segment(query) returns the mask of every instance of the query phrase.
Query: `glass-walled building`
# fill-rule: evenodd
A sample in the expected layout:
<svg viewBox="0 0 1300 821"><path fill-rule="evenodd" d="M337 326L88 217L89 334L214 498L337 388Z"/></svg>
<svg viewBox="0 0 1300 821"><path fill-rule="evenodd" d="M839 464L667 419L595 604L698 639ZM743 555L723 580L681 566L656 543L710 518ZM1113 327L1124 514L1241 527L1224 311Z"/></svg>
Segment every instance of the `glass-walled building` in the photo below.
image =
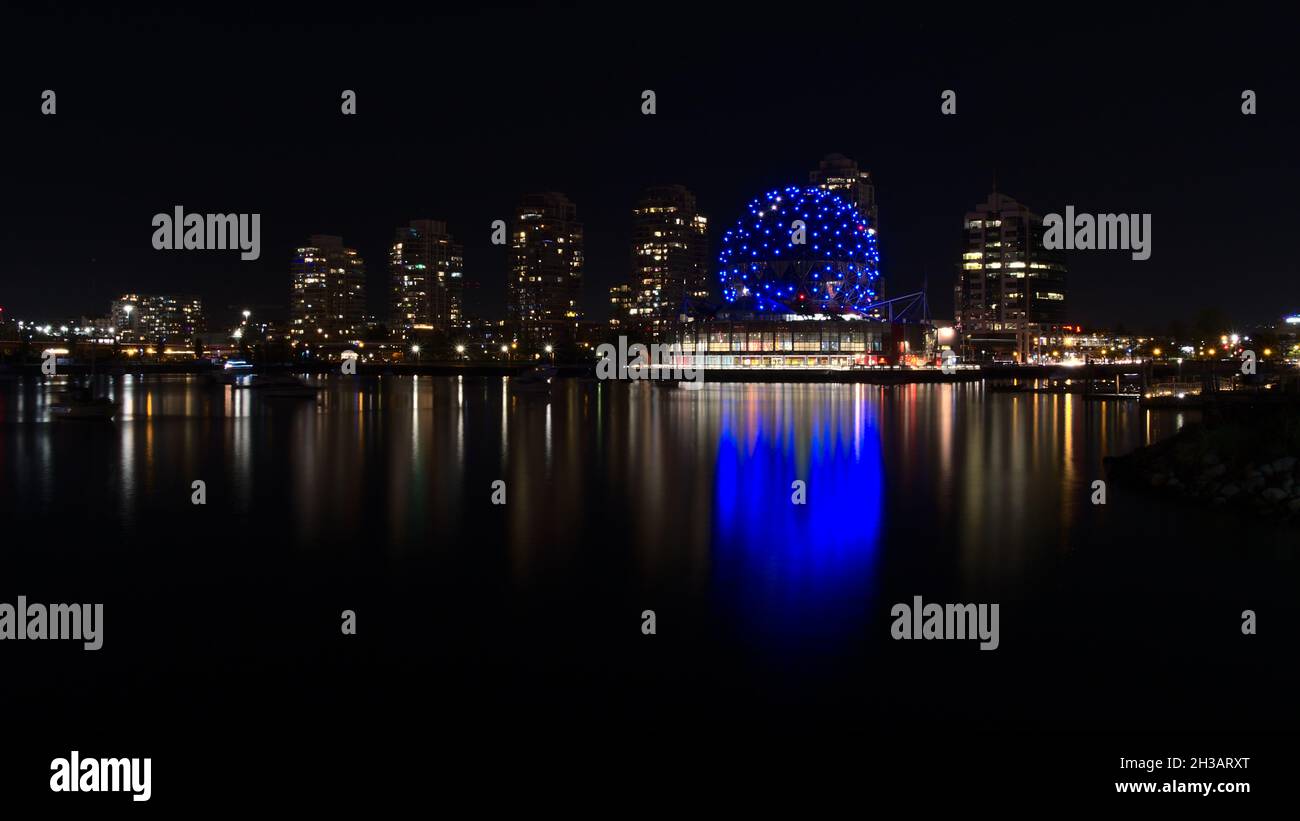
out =
<svg viewBox="0 0 1300 821"><path fill-rule="evenodd" d="M683 365L710 368L796 368L843 369L897 364L905 351L894 344L894 327L886 323L867 320L845 320L834 318L786 320L766 318L753 320L709 320L682 324L676 339L684 357Z"/></svg>

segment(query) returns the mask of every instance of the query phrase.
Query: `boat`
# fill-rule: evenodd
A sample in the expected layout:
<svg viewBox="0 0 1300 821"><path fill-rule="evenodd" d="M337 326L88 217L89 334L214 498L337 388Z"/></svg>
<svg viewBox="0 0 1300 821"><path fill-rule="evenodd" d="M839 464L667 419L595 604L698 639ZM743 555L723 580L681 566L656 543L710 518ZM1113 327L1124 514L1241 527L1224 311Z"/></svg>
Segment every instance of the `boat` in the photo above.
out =
<svg viewBox="0 0 1300 821"><path fill-rule="evenodd" d="M88 386L77 390L63 401L50 407L51 419L58 420L110 421L115 417L116 409L112 401L105 397L93 397Z"/></svg>
<svg viewBox="0 0 1300 821"><path fill-rule="evenodd" d="M256 390L262 397L275 399L284 398L293 398L297 399L314 398L318 395L319 388L289 374L273 374L271 375L259 375L252 378L248 385L250 389Z"/></svg>
<svg viewBox="0 0 1300 821"><path fill-rule="evenodd" d="M556 367L552 365L538 365L510 378L509 384L511 389L518 392L548 392L551 386L551 382L558 372Z"/></svg>
<svg viewBox="0 0 1300 821"><path fill-rule="evenodd" d="M91 347L91 367L90 374L82 384L72 386L63 401L50 405L50 415L52 420L112 421L117 413L114 402L106 396L96 396L93 388L96 378L95 346Z"/></svg>
<svg viewBox="0 0 1300 821"><path fill-rule="evenodd" d="M228 359L222 363L221 371L210 372L208 376L211 383L220 386L248 387L250 378L254 370L253 365L244 360Z"/></svg>

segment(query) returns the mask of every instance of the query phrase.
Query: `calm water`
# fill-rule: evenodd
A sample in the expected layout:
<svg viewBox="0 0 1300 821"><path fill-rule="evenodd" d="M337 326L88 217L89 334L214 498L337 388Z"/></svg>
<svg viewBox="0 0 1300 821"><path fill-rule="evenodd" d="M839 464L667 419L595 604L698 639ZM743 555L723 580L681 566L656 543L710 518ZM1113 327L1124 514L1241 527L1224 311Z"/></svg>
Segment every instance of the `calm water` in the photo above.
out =
<svg viewBox="0 0 1300 821"><path fill-rule="evenodd" d="M25 674L7 678L0 696L32 705L26 721L89 722L123 734L319 720L443 733L478 722L548 718L577 722L734 720L782 726L806 723L1150 730L1195 720L1203 728L1293 727L1297 674L1285 648L1297 625L1297 532L1215 511L1178 506L1112 484L1105 507L1090 504L1090 482L1104 476L1101 459L1171 434L1193 418L1067 396L988 393L981 385L708 385L701 391L561 379L549 395L512 392L502 379L440 378L325 379L319 401L272 400L188 377L104 379L121 412L113 424L48 421L62 384L16 380L0 383L0 498L7 534L0 552L0 599L105 602L105 650L90 655L51 643L14 643L4 651ZM917 594L929 602L1000 602L1001 649L982 653L970 642L891 642L889 607ZM1249 607L1260 613L1261 635L1242 641L1239 613ZM358 612L358 636L340 636L341 610ZM658 635L640 635L641 610L656 610ZM191 505L192 481L206 481L207 505ZM794 480L807 482L807 505L790 504ZM506 481L507 505L492 505L492 482ZM1249 698L1222 697L1248 680Z"/></svg>

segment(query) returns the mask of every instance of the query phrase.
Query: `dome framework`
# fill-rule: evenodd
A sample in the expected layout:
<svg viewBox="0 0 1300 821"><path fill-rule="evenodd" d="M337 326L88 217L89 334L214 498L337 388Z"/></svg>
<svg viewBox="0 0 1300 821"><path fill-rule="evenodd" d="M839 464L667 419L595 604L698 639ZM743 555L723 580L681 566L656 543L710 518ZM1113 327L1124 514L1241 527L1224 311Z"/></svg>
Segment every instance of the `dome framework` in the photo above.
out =
<svg viewBox="0 0 1300 821"><path fill-rule="evenodd" d="M736 307L775 313L866 313L878 298L879 258L875 234L853 204L835 192L823 188L791 186L762 195L748 203L748 214L723 235L719 259L723 298Z"/></svg>

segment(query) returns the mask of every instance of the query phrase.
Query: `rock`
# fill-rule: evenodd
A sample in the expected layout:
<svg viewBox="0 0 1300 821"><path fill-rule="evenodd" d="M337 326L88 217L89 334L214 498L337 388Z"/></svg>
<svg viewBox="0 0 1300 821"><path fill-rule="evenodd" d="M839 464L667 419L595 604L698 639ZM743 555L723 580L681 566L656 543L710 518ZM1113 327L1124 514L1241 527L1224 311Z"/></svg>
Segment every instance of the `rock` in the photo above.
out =
<svg viewBox="0 0 1300 821"><path fill-rule="evenodd" d="M1202 458L1203 464L1212 466L1219 464L1219 456L1214 452L1207 452Z"/></svg>
<svg viewBox="0 0 1300 821"><path fill-rule="evenodd" d="M1160 487L1166 484L1168 477L1162 473L1154 473L1148 476L1149 483L1154 487Z"/></svg>
<svg viewBox="0 0 1300 821"><path fill-rule="evenodd" d="M1225 474L1227 469L1227 466L1223 464L1217 464L1204 471L1202 475L1207 478L1216 478Z"/></svg>
<svg viewBox="0 0 1300 821"><path fill-rule="evenodd" d="M1272 465L1267 463L1259 466L1259 473L1265 476L1272 476L1274 472Z"/></svg>
<svg viewBox="0 0 1300 821"><path fill-rule="evenodd" d="M1231 498L1237 495L1241 490L1239 486L1232 483L1227 483L1219 491L1222 497Z"/></svg>
<svg viewBox="0 0 1300 821"><path fill-rule="evenodd" d="M1254 492L1260 490L1267 484L1266 480L1263 476L1258 475L1248 478L1244 483L1246 491Z"/></svg>
<svg viewBox="0 0 1300 821"><path fill-rule="evenodd" d="M1274 471L1280 473L1291 473L1295 468L1298 460L1294 457L1285 457L1275 460L1272 464Z"/></svg>
<svg viewBox="0 0 1300 821"><path fill-rule="evenodd" d="M1277 503L1287 499L1287 493L1279 488L1271 487L1263 490L1261 497L1271 503Z"/></svg>
<svg viewBox="0 0 1300 821"><path fill-rule="evenodd" d="M1290 501L1287 506L1289 511L1296 513L1300 513L1300 498L1297 498Z"/></svg>

